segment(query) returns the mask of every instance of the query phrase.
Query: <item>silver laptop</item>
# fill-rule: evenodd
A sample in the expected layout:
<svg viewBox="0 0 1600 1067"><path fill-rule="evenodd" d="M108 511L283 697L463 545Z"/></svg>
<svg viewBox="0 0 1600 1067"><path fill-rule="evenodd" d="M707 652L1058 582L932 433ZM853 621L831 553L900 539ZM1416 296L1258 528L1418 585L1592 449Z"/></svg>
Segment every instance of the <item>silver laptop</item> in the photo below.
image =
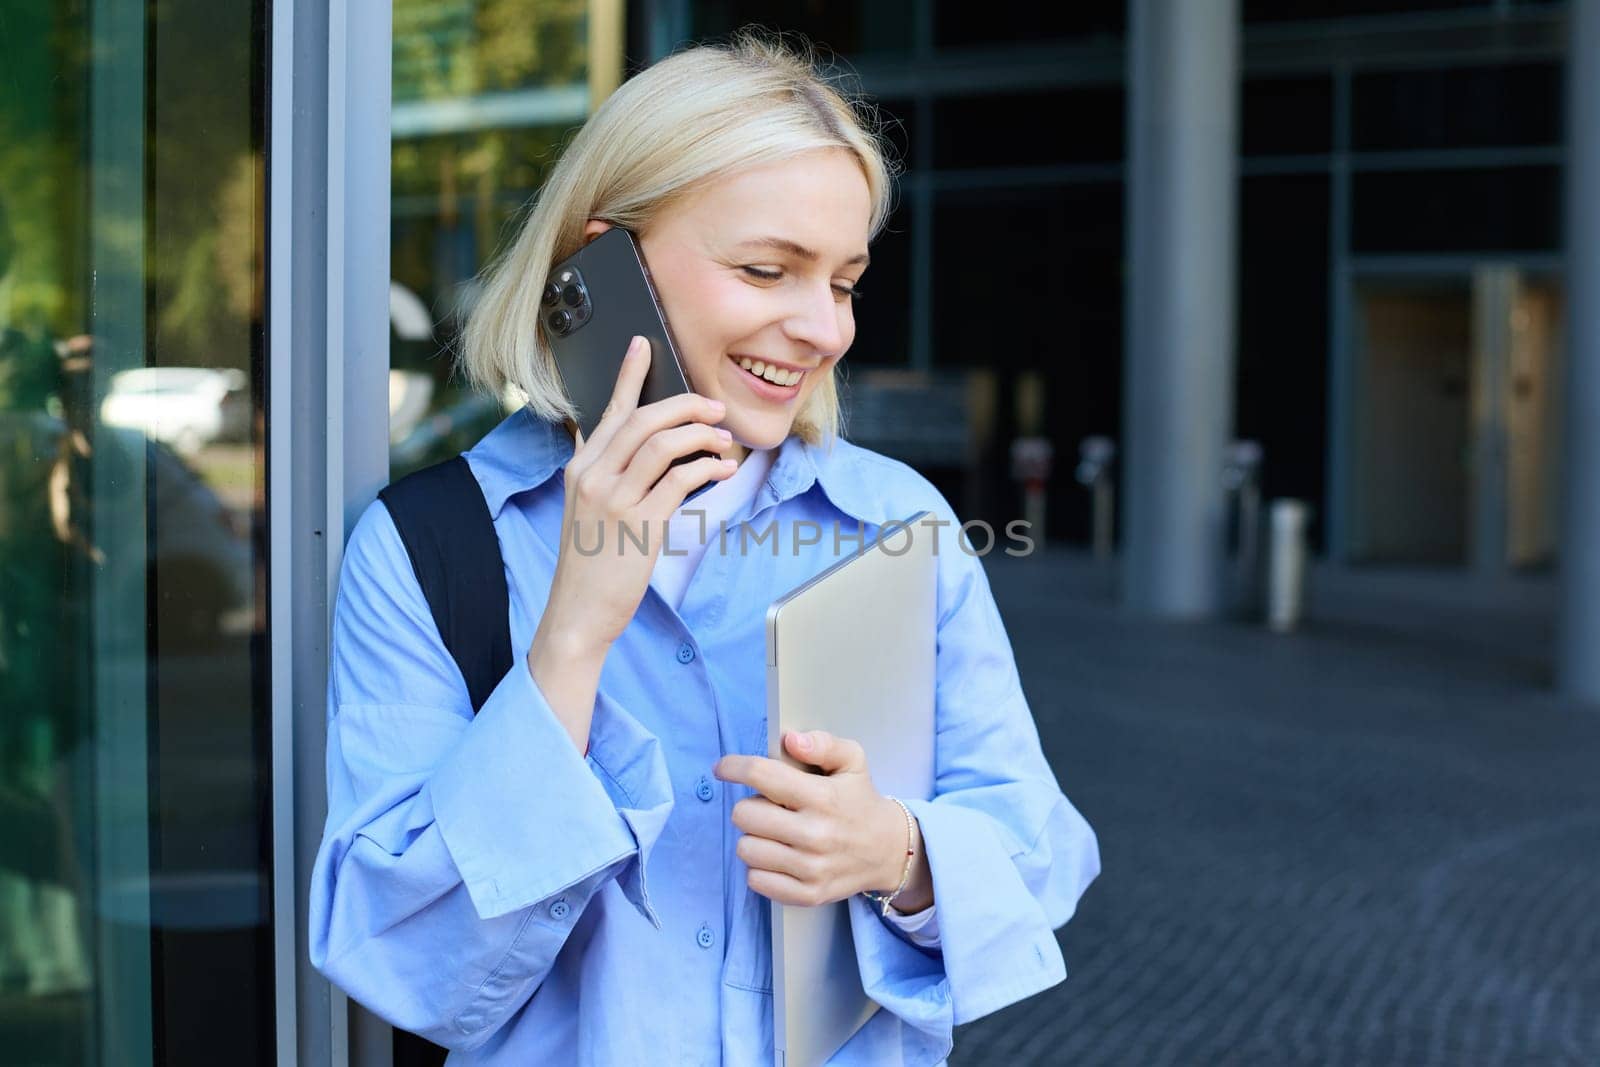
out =
<svg viewBox="0 0 1600 1067"><path fill-rule="evenodd" d="M900 525L891 522L859 553L853 551L769 607L766 624L769 755L799 767L781 748L784 731L820 729L862 743L875 787L881 794L928 799L934 788L934 706L937 611L935 529L919 524L933 513L923 510ZM838 1051L878 1008L862 989L846 901L815 908L771 904L776 1067L817 1067ZM945 526L937 551L961 550Z"/></svg>

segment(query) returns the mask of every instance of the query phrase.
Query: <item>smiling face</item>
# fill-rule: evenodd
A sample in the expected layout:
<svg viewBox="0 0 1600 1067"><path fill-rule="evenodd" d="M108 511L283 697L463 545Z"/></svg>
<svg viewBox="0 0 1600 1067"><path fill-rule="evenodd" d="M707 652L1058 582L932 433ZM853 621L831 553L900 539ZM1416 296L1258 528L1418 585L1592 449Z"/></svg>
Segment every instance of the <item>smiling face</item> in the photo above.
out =
<svg viewBox="0 0 1600 1067"><path fill-rule="evenodd" d="M781 444L812 391L848 349L855 335L851 289L865 270L872 203L866 179L854 156L844 149L826 149L739 172L706 185L661 213L639 239L693 390L727 405L723 425L746 448L766 449ZM591 219L584 230L588 240L610 227ZM759 363L766 377L750 372Z"/></svg>

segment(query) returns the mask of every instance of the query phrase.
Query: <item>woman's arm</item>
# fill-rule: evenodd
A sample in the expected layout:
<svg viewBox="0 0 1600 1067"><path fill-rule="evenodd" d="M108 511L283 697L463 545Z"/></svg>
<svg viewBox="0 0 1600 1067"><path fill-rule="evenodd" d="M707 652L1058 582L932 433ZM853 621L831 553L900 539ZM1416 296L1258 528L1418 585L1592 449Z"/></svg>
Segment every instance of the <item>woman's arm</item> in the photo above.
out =
<svg viewBox="0 0 1600 1067"><path fill-rule="evenodd" d="M328 820L311 879L311 961L331 980L388 1021L447 1047L469 1049L482 1044L535 992L593 896L612 878L635 908L655 923L644 884L644 864L672 806L672 791L658 743L627 711L594 688L586 758L533 677L531 658L519 657L475 717L458 670L442 643L386 507L374 503L359 522L347 548L334 618L329 681ZM549 676L568 696L589 683L557 674Z"/></svg>

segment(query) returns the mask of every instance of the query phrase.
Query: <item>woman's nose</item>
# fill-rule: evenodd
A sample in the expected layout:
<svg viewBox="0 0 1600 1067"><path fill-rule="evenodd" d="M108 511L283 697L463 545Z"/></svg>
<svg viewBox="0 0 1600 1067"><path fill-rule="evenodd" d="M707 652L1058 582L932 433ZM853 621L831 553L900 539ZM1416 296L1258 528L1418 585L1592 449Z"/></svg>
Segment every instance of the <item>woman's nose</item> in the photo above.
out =
<svg viewBox="0 0 1600 1067"><path fill-rule="evenodd" d="M786 332L795 340L810 345L824 357L831 356L839 351L843 344L843 334L840 322L840 314L831 283L817 287L807 287L808 300L786 323Z"/></svg>

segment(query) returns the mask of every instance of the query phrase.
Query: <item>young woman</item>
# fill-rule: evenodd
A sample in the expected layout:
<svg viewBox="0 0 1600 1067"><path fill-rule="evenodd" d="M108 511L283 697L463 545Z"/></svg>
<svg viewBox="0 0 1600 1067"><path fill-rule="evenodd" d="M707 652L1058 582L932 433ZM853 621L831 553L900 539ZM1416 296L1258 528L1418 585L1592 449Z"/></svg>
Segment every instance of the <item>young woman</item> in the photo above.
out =
<svg viewBox="0 0 1600 1067"><path fill-rule="evenodd" d="M955 522L949 502L909 466L838 439L835 370L855 336L851 302L889 208L892 169L858 107L819 74L809 56L749 34L673 54L627 82L594 114L565 151L514 243L491 272L464 336L464 368L483 388L518 391L526 403L465 455L487 501L505 562L515 663L475 716L385 506L371 505L351 534L339 586L331 654L328 823L313 874L311 957L332 982L394 1024L456 1051L450 1062L517 1064L771 1064L770 901L807 906L848 899L862 983L881 1008L835 1057L839 1064L938 1064L951 1050L951 1028L1055 984L1066 972L1053 932L1100 870L1096 839L1047 766L979 555L946 526L938 557L936 797L883 797L856 742L821 733L785 737L787 752L822 773L808 774L766 757L764 608L892 520L926 508ZM695 391L641 406L637 399L652 352L635 342L593 438L582 440L540 331L539 300L550 267L614 224L638 235ZM621 525L649 533L646 550L615 550ZM672 467L671 460L703 449L718 456Z"/></svg>

